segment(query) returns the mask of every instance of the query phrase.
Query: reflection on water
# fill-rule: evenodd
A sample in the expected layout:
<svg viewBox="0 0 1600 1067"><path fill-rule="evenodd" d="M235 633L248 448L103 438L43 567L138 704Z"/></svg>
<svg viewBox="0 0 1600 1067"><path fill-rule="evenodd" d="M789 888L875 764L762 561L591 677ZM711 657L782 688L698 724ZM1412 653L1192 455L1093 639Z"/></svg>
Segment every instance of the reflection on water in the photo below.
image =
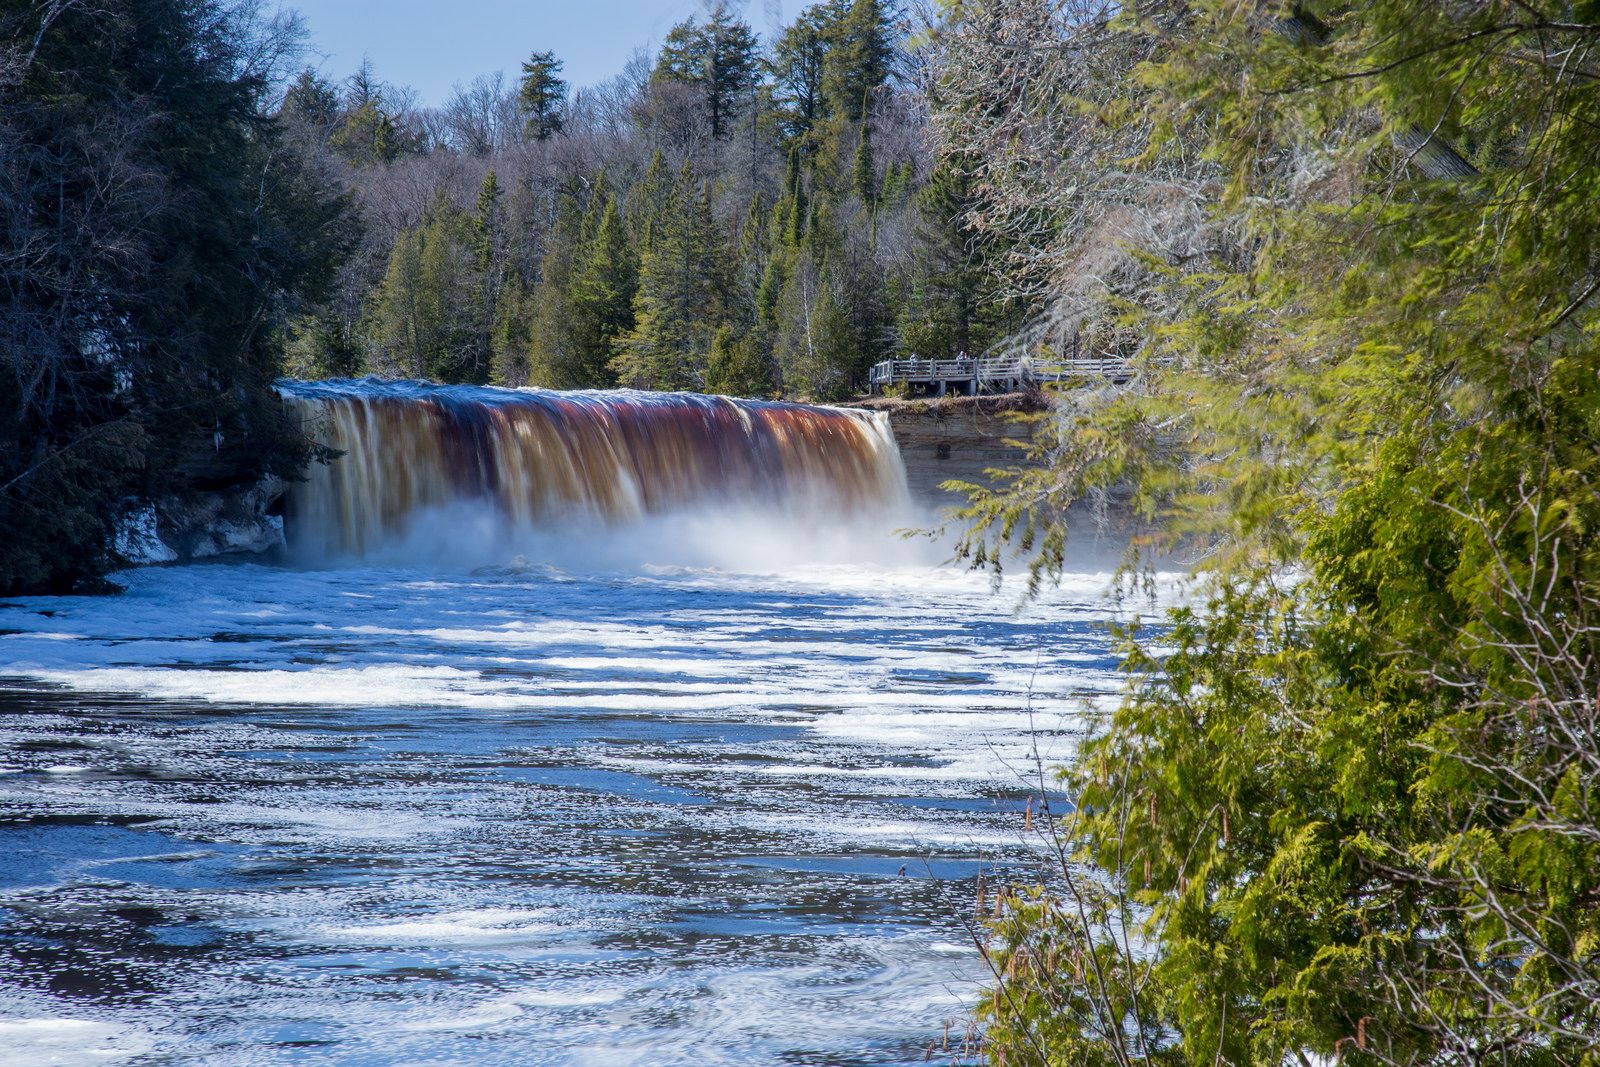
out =
<svg viewBox="0 0 1600 1067"><path fill-rule="evenodd" d="M0 1054L63 1062L266 1063L298 1058L335 1063L918 1063L947 1020L961 1017L983 974L962 927L980 865L1032 865L1039 855L1021 830L1032 746L1063 755L1080 697L1115 686L1099 576L1087 576L1021 618L978 577L931 570L799 569L779 578L683 569L608 575L514 568L474 574L371 567L319 572L212 566L138 572L120 599L18 601L0 611L0 906Z"/></svg>

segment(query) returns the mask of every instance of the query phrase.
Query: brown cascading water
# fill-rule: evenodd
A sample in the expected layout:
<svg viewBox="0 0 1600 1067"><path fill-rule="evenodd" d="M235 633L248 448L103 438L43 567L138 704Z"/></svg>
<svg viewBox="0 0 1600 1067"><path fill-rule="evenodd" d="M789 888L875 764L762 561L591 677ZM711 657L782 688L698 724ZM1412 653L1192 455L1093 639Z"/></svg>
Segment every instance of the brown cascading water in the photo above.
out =
<svg viewBox="0 0 1600 1067"><path fill-rule="evenodd" d="M460 502L488 502L510 525L532 529L584 518L617 524L712 504L746 506L820 517L892 512L906 502L905 474L885 415L864 411L680 393L519 390L366 379L319 382L280 381L278 390L317 443L345 454L329 463L316 463L291 491L289 537L295 550L324 555L362 553L401 533L418 513Z"/></svg>

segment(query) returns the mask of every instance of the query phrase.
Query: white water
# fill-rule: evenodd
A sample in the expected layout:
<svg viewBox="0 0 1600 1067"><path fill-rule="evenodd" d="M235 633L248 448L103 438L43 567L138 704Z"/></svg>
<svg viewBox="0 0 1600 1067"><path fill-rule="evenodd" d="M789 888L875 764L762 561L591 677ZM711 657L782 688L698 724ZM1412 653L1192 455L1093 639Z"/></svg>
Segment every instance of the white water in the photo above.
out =
<svg viewBox="0 0 1600 1067"><path fill-rule="evenodd" d="M421 565L389 561L329 570L204 566L134 571L121 598L20 600L0 609L0 856L0 984L0 1063L917 1063L950 1019L958 1031L984 973L962 927L980 866L1025 873L1039 858L1020 811L1039 788L1036 766L1066 756L1081 707L1116 690L1103 572L1077 574L1018 618L1013 590L993 595L985 578L950 569L883 562L909 550L883 539L877 551L701 517L618 534L517 546L551 563L517 564L492 540Z"/></svg>

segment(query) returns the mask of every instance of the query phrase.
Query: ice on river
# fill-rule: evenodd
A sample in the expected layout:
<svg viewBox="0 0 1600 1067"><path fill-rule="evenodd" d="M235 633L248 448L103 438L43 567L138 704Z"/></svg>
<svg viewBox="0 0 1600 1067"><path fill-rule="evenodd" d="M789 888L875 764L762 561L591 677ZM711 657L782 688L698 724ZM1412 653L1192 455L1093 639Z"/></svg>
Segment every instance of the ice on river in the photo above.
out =
<svg viewBox="0 0 1600 1067"><path fill-rule="evenodd" d="M1020 810L1040 789L1037 766L1065 756L1086 702L1105 701L1117 687L1103 572L1078 575L1018 616L1015 591L951 568L829 564L750 574L706 568L414 567L397 564L325 570L213 565L133 571L121 598L19 600L0 607L0 1063L721 1063L917 1063L949 1019L961 1020L983 977L961 927L980 866L1026 871L1037 858Z"/></svg>

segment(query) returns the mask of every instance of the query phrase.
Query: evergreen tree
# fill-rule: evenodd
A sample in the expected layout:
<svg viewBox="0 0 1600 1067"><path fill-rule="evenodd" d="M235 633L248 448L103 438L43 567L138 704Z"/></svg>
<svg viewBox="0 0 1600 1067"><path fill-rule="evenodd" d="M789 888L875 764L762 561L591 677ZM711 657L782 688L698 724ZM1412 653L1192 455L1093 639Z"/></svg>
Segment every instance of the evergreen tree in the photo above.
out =
<svg viewBox="0 0 1600 1067"><path fill-rule="evenodd" d="M599 223L576 268L570 287L570 296L577 352L576 359L585 387L600 387L612 384L616 379L611 365L618 355L616 340L632 330L634 325L633 301L637 287L637 268L615 197L607 193Z"/></svg>
<svg viewBox="0 0 1600 1067"><path fill-rule="evenodd" d="M475 264L478 291L477 310L478 320L472 347L472 363L467 380L481 384L489 379L493 346L491 337L500 305L502 249L505 239L505 213L502 191L495 170L489 169L480 187L473 222L475 242Z"/></svg>
<svg viewBox="0 0 1600 1067"><path fill-rule="evenodd" d="M985 348L990 340L983 309L985 278L983 267L971 250L973 237L962 221L971 201L970 179L962 168L947 160L936 168L916 198L918 244L909 269L907 303L900 313L900 340L907 351L931 358L948 358L963 352L971 353Z"/></svg>
<svg viewBox="0 0 1600 1067"><path fill-rule="evenodd" d="M751 200L738 231L729 274L729 321L738 324L741 329L748 330L759 323L759 297L769 256L768 213L764 208L761 195L757 193Z"/></svg>
<svg viewBox="0 0 1600 1067"><path fill-rule="evenodd" d="M889 79L893 54L892 37L887 11L880 0L854 0L843 16L832 21L826 31L827 44L822 67L820 89L828 115L855 123L863 118L867 101Z"/></svg>
<svg viewBox="0 0 1600 1067"><path fill-rule="evenodd" d="M573 317L571 286L574 265L581 253L583 222L582 185L577 179L564 184L558 194L555 221L550 233L547 248L540 262L540 271L531 306L529 363L531 383L550 388L578 388L592 383L587 380Z"/></svg>
<svg viewBox="0 0 1600 1067"><path fill-rule="evenodd" d="M663 152L658 147L653 153L644 174L631 191L628 198L627 220L638 250L641 255L653 244L657 222L672 191L672 181Z"/></svg>
<svg viewBox="0 0 1600 1067"><path fill-rule="evenodd" d="M472 221L441 192L421 225L402 234L396 242L376 297L372 327L375 341L388 358L414 377L450 382L482 382L489 377L489 325L483 312L477 274L476 237Z"/></svg>
<svg viewBox="0 0 1600 1067"><path fill-rule="evenodd" d="M388 91L375 80L369 63L364 60L362 66L347 80L342 119L329 137L329 143L344 159L357 166L392 163L409 145L386 102Z"/></svg>
<svg viewBox="0 0 1600 1067"><path fill-rule="evenodd" d="M1600 169L1595 168L1600 81L1567 65L1600 31L1592 6L1381 1L1281 7L1180 3L1171 19L1131 19L1093 30L1018 20L1032 53L1080 65L1114 52L1136 57L1083 124L1070 124L1080 161L1049 176L1087 226L1023 244L1063 276L1096 255L1095 284L1115 288L1104 318L1134 323L1149 347L1138 356L1139 387L1080 402L1046 428L1038 457L1000 497L975 490L967 553L995 560L995 532L1013 530L1040 550L1035 577L1057 572L1071 555L1063 518L1074 495L1118 485L1148 514L1167 516L1166 542L1205 550L1197 586L1155 638L1129 633L1126 694L1061 777L1070 815L1055 827L1061 864L1053 884L1006 893L992 925L996 987L983 1005L989 1056L997 1063L1593 1064L1600 1041L1600 824L1596 692L1600 690L1600 376ZM1092 213L1136 203L1157 239L1126 259L1108 257ZM1013 72L1014 53L999 49L963 83L959 137L994 118L987 86ZM1050 137L1067 94L1049 95L1039 115L1001 114L1011 141L1069 162ZM985 156L989 191L1033 211L1039 186ZM964 45L1012 38L989 8Z"/></svg>
<svg viewBox="0 0 1600 1067"><path fill-rule="evenodd" d="M522 65L522 73L519 84L518 105L523 119L525 135L537 141L544 141L563 131L568 85L559 75L564 65L551 51L533 53Z"/></svg>
<svg viewBox="0 0 1600 1067"><path fill-rule="evenodd" d="M903 161L899 164L891 163L886 167L880 195L881 202L891 208L900 206L910 194L914 177L913 165L908 161Z"/></svg>
<svg viewBox="0 0 1600 1067"><path fill-rule="evenodd" d="M803 139L825 115L823 94L823 70L832 26L847 11L846 0L828 0L807 8L777 39L769 66L776 88L776 100L782 110L785 131L791 139Z"/></svg>
<svg viewBox="0 0 1600 1067"><path fill-rule="evenodd" d="M706 391L731 396L757 398L770 395L773 387L770 367L755 336L750 333L736 334L733 326L723 325L713 335L707 369Z"/></svg>
<svg viewBox="0 0 1600 1067"><path fill-rule="evenodd" d="M870 118L864 118L861 123L858 144L852 171L852 181L854 192L861 202L870 209L876 206L878 197L876 161L871 138L871 125Z"/></svg>
<svg viewBox="0 0 1600 1067"><path fill-rule="evenodd" d="M337 128L340 121L340 101L335 87L310 68L300 72L286 90L279 111L279 118L293 127L307 132L319 143L325 142Z"/></svg>
<svg viewBox="0 0 1600 1067"><path fill-rule="evenodd" d="M708 112L709 127L714 139L725 139L732 130L735 117L758 83L761 70L756 37L748 24L740 20L724 0L716 0L703 23L687 20L671 29L664 43L654 73L655 78L694 86L702 92Z"/></svg>
<svg viewBox="0 0 1600 1067"><path fill-rule="evenodd" d="M347 204L267 115L272 86L251 63L281 45L210 0L110 0L97 5L8 3L0 12L0 162L0 197L5 220L0 255L0 534L0 592L86 588L115 561L111 534L127 499L190 492L193 478L215 485L249 482L267 470L292 477L306 456L298 434L284 420L270 384L279 372L281 326L289 316L321 300L344 249L332 235Z"/></svg>
<svg viewBox="0 0 1600 1067"><path fill-rule="evenodd" d="M534 309L531 295L519 274L513 271L499 292L491 338L491 383L503 387L521 387L529 385L533 371L530 356L532 334L531 323Z"/></svg>
<svg viewBox="0 0 1600 1067"><path fill-rule="evenodd" d="M786 199L779 204L782 212L782 226L778 230L791 250L800 246L810 231L811 207L807 195L802 165L802 150L797 146L789 151L786 184Z"/></svg>
<svg viewBox="0 0 1600 1067"><path fill-rule="evenodd" d="M640 388L667 389L699 389L705 385L707 359L717 311L717 283L709 204L703 195L697 195L693 171L686 162L662 210L653 241L642 255L638 288L634 303L635 328L623 337L613 366L622 384Z"/></svg>

